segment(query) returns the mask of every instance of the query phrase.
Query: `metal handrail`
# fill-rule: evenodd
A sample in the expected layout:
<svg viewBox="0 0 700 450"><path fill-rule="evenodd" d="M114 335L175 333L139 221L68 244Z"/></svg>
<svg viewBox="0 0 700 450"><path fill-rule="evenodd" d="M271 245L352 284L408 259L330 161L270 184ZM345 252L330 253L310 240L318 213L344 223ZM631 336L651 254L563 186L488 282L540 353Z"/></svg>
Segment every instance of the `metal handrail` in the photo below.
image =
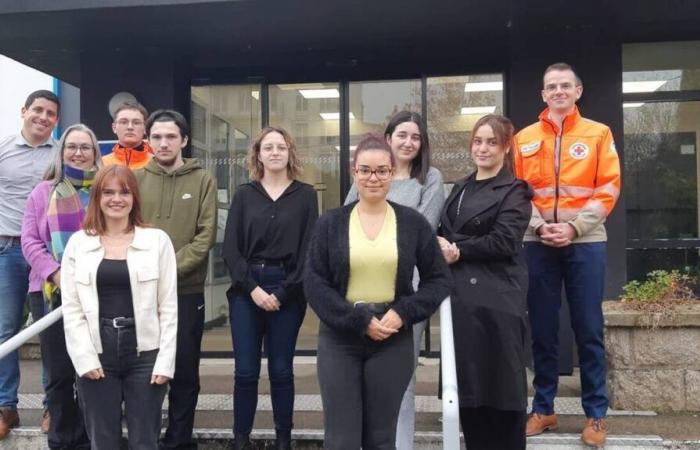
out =
<svg viewBox="0 0 700 450"><path fill-rule="evenodd" d="M443 449L450 450L456 450L460 448L459 421L459 406L455 356L453 328L451 305L450 297L448 297L441 303L440 310L441 346L442 390L442 413Z"/></svg>
<svg viewBox="0 0 700 450"><path fill-rule="evenodd" d="M43 317L26 328L22 329L19 333L9 339L0 345L0 360L17 349L31 338L37 335L58 321L62 318L62 306L60 306L54 310L53 310Z"/></svg>

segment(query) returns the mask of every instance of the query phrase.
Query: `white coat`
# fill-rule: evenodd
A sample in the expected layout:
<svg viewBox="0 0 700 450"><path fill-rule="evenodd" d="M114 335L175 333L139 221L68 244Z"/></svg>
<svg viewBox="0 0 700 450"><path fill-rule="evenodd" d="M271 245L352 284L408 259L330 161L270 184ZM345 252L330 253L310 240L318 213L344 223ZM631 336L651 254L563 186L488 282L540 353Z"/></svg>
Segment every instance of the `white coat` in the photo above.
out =
<svg viewBox="0 0 700 450"><path fill-rule="evenodd" d="M153 375L161 375L172 378L174 374L177 330L177 279L175 254L169 236L160 229L135 227L133 240L127 249L127 260L132 295L138 352L159 349L153 371ZM71 236L64 252L61 268L61 294L67 350L78 375L82 376L89 371L101 367L98 355L102 353L102 345L100 335L99 304L96 282L97 269L105 254L99 236L91 236L80 230Z"/></svg>

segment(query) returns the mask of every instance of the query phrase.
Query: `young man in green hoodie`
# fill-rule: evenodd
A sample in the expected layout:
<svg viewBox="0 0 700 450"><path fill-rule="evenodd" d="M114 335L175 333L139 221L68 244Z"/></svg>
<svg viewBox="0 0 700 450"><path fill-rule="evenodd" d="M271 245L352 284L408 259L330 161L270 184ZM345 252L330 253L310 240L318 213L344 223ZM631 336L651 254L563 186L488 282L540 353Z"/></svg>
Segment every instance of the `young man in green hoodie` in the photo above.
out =
<svg viewBox="0 0 700 450"><path fill-rule="evenodd" d="M172 110L158 110L151 114L146 123L146 135L155 155L144 168L135 172L140 188L143 219L148 223L167 232L176 251L178 283L178 321L175 377L170 381L168 427L160 445L160 449L176 449L197 448L192 438L194 416L199 392L199 363L204 321L204 284L207 272L208 255L215 242L216 232L216 185L212 176L202 167L197 159L183 158L182 152L189 140L189 126L181 114Z"/></svg>

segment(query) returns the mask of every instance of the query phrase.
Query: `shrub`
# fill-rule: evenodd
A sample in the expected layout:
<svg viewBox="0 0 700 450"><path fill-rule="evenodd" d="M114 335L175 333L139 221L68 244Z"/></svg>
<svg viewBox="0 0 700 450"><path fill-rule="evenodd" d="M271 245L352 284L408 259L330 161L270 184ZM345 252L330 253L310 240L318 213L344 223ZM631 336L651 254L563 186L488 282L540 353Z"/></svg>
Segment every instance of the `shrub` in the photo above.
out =
<svg viewBox="0 0 700 450"><path fill-rule="evenodd" d="M684 275L677 271L656 270L649 273L646 280L642 282L636 281L631 281L623 287L622 304L635 310L648 314L650 327L655 328L663 318L673 318L676 306L688 304L698 299L690 288L696 284L696 279L688 275Z"/></svg>

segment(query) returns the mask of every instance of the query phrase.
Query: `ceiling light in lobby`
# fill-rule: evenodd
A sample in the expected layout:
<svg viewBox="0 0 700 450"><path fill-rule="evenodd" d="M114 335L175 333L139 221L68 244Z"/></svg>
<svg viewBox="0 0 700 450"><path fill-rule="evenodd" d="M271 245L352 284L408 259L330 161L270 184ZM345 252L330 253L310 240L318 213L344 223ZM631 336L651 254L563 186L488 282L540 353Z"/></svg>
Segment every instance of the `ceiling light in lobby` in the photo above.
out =
<svg viewBox="0 0 700 450"><path fill-rule="evenodd" d="M492 106L485 106L469 107L465 107L461 108L461 115L490 114L494 113L496 109L495 104Z"/></svg>
<svg viewBox="0 0 700 450"><path fill-rule="evenodd" d="M302 89L298 91L304 98L309 99L339 98L339 93L338 89Z"/></svg>
<svg viewBox="0 0 700 450"><path fill-rule="evenodd" d="M339 120L340 118L340 113L338 112L330 112L326 113L320 113L321 118L324 120ZM349 114L349 119L353 120L355 117L354 115L351 111Z"/></svg>
<svg viewBox="0 0 700 450"><path fill-rule="evenodd" d="M465 83L464 92L484 92L503 91L503 83L500 81L495 81L493 82L471 82Z"/></svg>
<svg viewBox="0 0 700 450"><path fill-rule="evenodd" d="M656 91L668 81L666 80L651 80L647 81L623 81L623 93L637 93L652 92Z"/></svg>

